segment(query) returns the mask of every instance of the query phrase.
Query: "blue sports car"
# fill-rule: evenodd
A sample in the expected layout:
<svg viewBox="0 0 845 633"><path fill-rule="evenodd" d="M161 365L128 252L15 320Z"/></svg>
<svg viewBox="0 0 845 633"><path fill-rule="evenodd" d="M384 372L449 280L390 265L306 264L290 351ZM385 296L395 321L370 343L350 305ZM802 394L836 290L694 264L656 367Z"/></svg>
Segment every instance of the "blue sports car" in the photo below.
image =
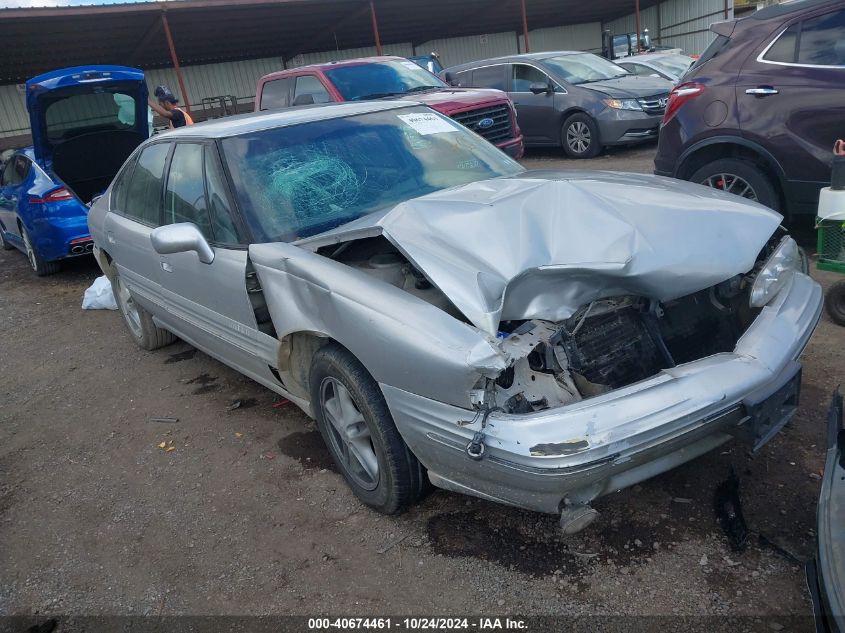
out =
<svg viewBox="0 0 845 633"><path fill-rule="evenodd" d="M143 72L137 69L115 66L93 66L62 69L39 75L26 82L26 103L30 118L33 146L15 152L4 164L0 178L0 242L4 249L18 248L26 254L34 272L41 277L57 272L62 259L90 253L93 247L87 224L88 203L105 190L131 152L149 136L147 90Z"/></svg>

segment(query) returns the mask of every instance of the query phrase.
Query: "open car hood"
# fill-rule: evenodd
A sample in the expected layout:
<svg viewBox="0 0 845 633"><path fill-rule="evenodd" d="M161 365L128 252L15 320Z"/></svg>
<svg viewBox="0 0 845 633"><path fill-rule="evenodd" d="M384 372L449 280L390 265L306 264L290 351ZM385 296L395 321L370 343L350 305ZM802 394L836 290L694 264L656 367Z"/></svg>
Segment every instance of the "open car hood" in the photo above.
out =
<svg viewBox="0 0 845 633"><path fill-rule="evenodd" d="M664 301L687 295L750 270L764 245L783 219L776 212L733 195L678 180L651 176L602 172L567 172L533 171L514 177L487 180L428 194L297 243L309 249L381 234L402 252L478 328L495 336L501 320L528 319L562 320L571 316L581 305L605 297L634 294Z"/></svg>

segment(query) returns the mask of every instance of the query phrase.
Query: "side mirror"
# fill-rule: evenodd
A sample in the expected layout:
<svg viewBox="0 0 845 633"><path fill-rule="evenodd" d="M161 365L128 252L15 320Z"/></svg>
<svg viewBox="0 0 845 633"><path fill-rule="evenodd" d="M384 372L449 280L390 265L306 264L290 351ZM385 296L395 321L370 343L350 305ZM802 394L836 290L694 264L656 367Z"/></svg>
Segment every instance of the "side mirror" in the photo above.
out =
<svg viewBox="0 0 845 633"><path fill-rule="evenodd" d="M158 227L151 232L151 240L154 250L160 254L172 254L192 251L196 253L200 262L211 265L216 255L196 225L192 223L177 223Z"/></svg>
<svg viewBox="0 0 845 633"><path fill-rule="evenodd" d="M550 94L552 93L552 89L550 85L542 83L530 83L529 90L534 94L544 94L542 93Z"/></svg>

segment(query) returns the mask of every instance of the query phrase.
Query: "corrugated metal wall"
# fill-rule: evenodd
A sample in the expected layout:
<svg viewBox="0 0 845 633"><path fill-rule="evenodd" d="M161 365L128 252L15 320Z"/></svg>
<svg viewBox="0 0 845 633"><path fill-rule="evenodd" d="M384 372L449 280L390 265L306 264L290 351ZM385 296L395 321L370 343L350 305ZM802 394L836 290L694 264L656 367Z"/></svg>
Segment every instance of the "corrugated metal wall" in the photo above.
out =
<svg viewBox="0 0 845 633"><path fill-rule="evenodd" d="M666 0L657 5L641 11L640 16L641 28L648 28L652 41L661 45L680 48L687 54L700 54L707 47L714 36L709 30L711 23L725 20L725 0ZM604 27L616 34L636 31L635 17L633 13L606 23ZM733 0L728 0L728 19L733 18Z"/></svg>
<svg viewBox="0 0 845 633"><path fill-rule="evenodd" d="M431 40L417 46L417 54L425 54L436 51L439 55L444 66L451 66L475 60L517 53L517 36L515 31L501 33L485 34L455 38Z"/></svg>
<svg viewBox="0 0 845 633"><path fill-rule="evenodd" d="M648 28L654 41L660 36L660 44L679 47L689 54L702 52L712 38L708 30L710 23L724 19L725 0L664 0L661 4L641 11L641 28ZM191 103L197 110L204 97L231 95L247 106L253 102L256 82L263 75L283 68L282 58L277 57L183 67L183 76ZM417 46L415 52L410 42L383 46L385 54L407 56L437 51L446 66L484 58L517 53L524 50L523 38L515 31L427 41ZM530 30L529 37L532 51L561 50L600 50L602 24L592 23ZM14 85L2 85L0 89L0 138L28 135L29 128L23 91ZM286 65L292 67L333 60L376 55L375 47L333 50L297 56ZM163 83L178 92L178 82L172 68L146 71L150 89ZM615 33L633 32L635 27L634 13L604 24ZM733 0L728 0L731 17ZM658 34L658 8L661 30Z"/></svg>

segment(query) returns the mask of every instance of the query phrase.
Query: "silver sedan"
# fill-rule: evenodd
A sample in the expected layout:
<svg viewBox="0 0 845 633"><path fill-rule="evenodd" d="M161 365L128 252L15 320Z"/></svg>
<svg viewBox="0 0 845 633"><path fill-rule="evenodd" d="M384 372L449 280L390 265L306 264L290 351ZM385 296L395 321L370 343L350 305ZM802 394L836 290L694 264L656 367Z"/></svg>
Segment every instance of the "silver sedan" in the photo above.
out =
<svg viewBox="0 0 845 633"><path fill-rule="evenodd" d="M782 427L795 411L800 385L800 356L820 316L821 291L801 269L797 244L780 229L781 216L759 205L698 185L659 177L609 173L528 171L474 133L432 110L408 103L372 102L308 108L226 119L161 134L139 147L88 215L98 261L111 281L130 335L148 351L181 338L295 403L314 419L343 476L362 502L386 514L401 511L422 496L428 482L446 489L560 516L565 531L580 530L597 516L590 501L681 464L739 435L757 449Z"/></svg>

